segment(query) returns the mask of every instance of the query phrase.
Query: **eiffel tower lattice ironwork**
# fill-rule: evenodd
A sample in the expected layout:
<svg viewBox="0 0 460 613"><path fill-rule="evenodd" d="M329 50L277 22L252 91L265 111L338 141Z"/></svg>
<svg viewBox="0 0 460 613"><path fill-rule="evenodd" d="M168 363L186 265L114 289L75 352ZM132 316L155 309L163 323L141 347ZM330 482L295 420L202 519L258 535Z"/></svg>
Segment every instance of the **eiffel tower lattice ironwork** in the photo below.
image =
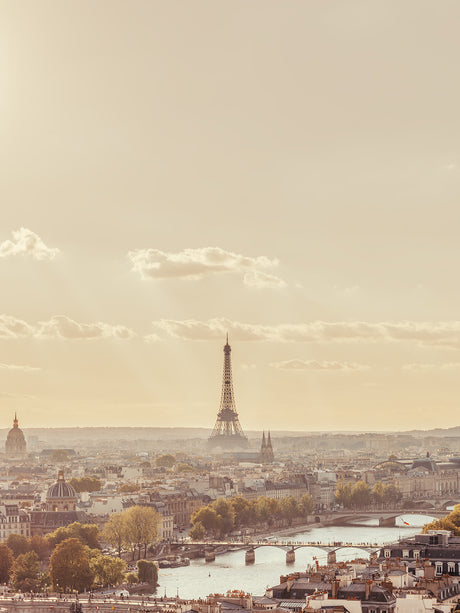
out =
<svg viewBox="0 0 460 613"><path fill-rule="evenodd" d="M209 438L209 445L213 447L231 448L236 447L248 447L248 440L241 427L235 405L232 379L231 358L231 347L228 342L228 333L224 350L224 360L222 390L221 396L220 407L212 434Z"/></svg>

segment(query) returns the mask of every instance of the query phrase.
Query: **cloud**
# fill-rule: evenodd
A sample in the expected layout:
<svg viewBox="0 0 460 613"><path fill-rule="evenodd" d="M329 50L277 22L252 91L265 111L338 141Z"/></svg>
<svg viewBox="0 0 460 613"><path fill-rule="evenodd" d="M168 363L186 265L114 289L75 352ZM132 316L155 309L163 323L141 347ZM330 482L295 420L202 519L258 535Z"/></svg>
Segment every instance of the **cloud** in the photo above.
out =
<svg viewBox="0 0 460 613"><path fill-rule="evenodd" d="M254 287L280 287L284 282L276 277L269 275L264 276L260 269L275 267L279 264L278 259L271 259L265 256L251 257L227 251L217 247L205 247L196 249L188 248L176 253L162 251L155 249L139 249L128 252L128 257L133 265L132 270L139 273L143 279L177 279L198 280L207 275L221 273L232 273L243 274L251 272L252 276L244 279L245 283Z"/></svg>
<svg viewBox="0 0 460 613"><path fill-rule="evenodd" d="M403 365L401 369L414 372L439 371L455 371L460 369L460 362L455 363L445 363L441 364L429 363L412 363Z"/></svg>
<svg viewBox="0 0 460 613"><path fill-rule="evenodd" d="M27 372L38 371L42 369L40 368L27 365L20 365L12 364L0 363L0 370L4 370L19 371Z"/></svg>
<svg viewBox="0 0 460 613"><path fill-rule="evenodd" d="M270 365L271 367L282 370L302 370L325 371L350 371L367 370L369 366L354 363L333 361L323 361L309 360L309 361L298 359L293 359L284 361L272 363Z"/></svg>
<svg viewBox="0 0 460 613"><path fill-rule="evenodd" d="M271 288L281 288L286 286L286 282L279 277L258 271L252 271L245 274L243 278L245 285L258 289Z"/></svg>
<svg viewBox="0 0 460 613"><path fill-rule="evenodd" d="M65 316L55 316L48 320L40 322L34 326L21 320L8 315L0 315L0 338L33 338L40 339L51 338L69 340L88 340L112 338L120 340L127 340L135 337L136 335L133 331L126 327L121 325L115 325L99 322L87 324L77 322Z"/></svg>
<svg viewBox="0 0 460 613"><path fill-rule="evenodd" d="M334 322L316 321L307 323L268 325L243 323L223 318L214 318L206 321L192 320L175 320L165 319L153 322L154 332L159 335L186 340L211 340L224 338L228 331L230 338L240 341L295 342L327 343L332 342L410 342L425 346L460 349L460 321L442 322L380 322L374 323L358 321L352 322Z"/></svg>
<svg viewBox="0 0 460 613"><path fill-rule="evenodd" d="M65 316L54 316L48 321L40 323L37 335L41 337L71 340L88 340L106 338L113 338L121 340L129 339L134 337L135 333L126 327L118 325L113 325L100 322L88 324L79 323Z"/></svg>
<svg viewBox="0 0 460 613"><path fill-rule="evenodd" d="M59 252L59 248L48 248L39 236L27 228L21 227L20 229L12 232L13 236L13 240L6 240L0 244L0 258L5 258L23 254L28 255L37 260L53 260Z"/></svg>

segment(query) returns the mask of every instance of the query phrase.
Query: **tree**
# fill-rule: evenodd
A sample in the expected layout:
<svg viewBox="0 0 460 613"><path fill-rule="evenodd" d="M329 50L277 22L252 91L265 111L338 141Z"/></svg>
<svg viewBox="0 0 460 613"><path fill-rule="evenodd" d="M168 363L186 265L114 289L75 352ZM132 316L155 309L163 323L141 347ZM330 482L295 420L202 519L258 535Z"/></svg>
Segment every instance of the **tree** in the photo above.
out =
<svg viewBox="0 0 460 613"><path fill-rule="evenodd" d="M68 452L64 449L56 449L52 451L50 455L50 459L51 463L61 463L66 462L70 459L69 458Z"/></svg>
<svg viewBox="0 0 460 613"><path fill-rule="evenodd" d="M423 532L425 533L429 530L445 530L450 531L456 536L460 536L460 528L453 523L447 516L443 518L435 520L427 524L423 528Z"/></svg>
<svg viewBox="0 0 460 613"><path fill-rule="evenodd" d="M148 583L152 585L157 585L158 575L157 567L153 562L145 560L138 560L137 564L138 572L138 579L140 583Z"/></svg>
<svg viewBox="0 0 460 613"><path fill-rule="evenodd" d="M170 454L163 454L165 455L158 456L155 460L155 465L158 467L172 468L174 465L176 461L174 456Z"/></svg>
<svg viewBox="0 0 460 613"><path fill-rule="evenodd" d="M84 547L78 538L70 538L63 541L56 546L50 558L50 576L53 586L56 591L62 591L66 592L75 590L79 592L88 589L92 586L94 575L90 567L90 556L88 548Z"/></svg>
<svg viewBox="0 0 460 613"><path fill-rule="evenodd" d="M40 563L37 555L33 550L26 553L18 555L14 563L12 570L12 581L14 589L18 591L28 592L32 591L33 592L38 591L40 584Z"/></svg>
<svg viewBox="0 0 460 613"><path fill-rule="evenodd" d="M127 544L126 534L127 530L126 525L126 515L123 513L114 513L109 518L103 529L102 536L103 540L107 542L118 550L118 556L121 557L121 552L124 545Z"/></svg>
<svg viewBox="0 0 460 613"><path fill-rule="evenodd" d="M229 499L232 506L235 518L234 519L235 526L239 527L247 525L252 522L255 518L255 506L253 502L246 499L241 496L237 496L237 497Z"/></svg>
<svg viewBox="0 0 460 613"><path fill-rule="evenodd" d="M45 560L48 556L50 547L49 543L47 539L39 535L33 535L30 539L30 544L31 548L37 555L39 560L41 561Z"/></svg>
<svg viewBox="0 0 460 613"><path fill-rule="evenodd" d="M262 522L269 521L272 515L272 510L269 499L261 495L255 502L255 514L257 519Z"/></svg>
<svg viewBox="0 0 460 613"><path fill-rule="evenodd" d="M192 540L196 541L200 541L205 537L206 531L206 530L201 522L202 521L196 521L193 525L189 532L189 535Z"/></svg>
<svg viewBox="0 0 460 613"><path fill-rule="evenodd" d="M124 577L124 572L126 568L126 562L119 558L113 558L109 556L105 556L98 552L90 561L90 566L94 574L94 582L102 587L113 586L117 585L123 581Z"/></svg>
<svg viewBox="0 0 460 613"><path fill-rule="evenodd" d="M192 514L191 521L193 525L197 522L200 522L204 527L207 533L208 532L218 533L220 529L219 521L219 516L215 509L208 505L209 506L204 506L199 509Z"/></svg>
<svg viewBox="0 0 460 613"><path fill-rule="evenodd" d="M349 481L345 483L343 478L338 481L336 488L335 494L336 502L346 508L350 508L352 505L352 485Z"/></svg>
<svg viewBox="0 0 460 613"><path fill-rule="evenodd" d="M14 555L11 549L4 543L0 543L0 583L5 584L9 582L10 578L11 571L14 561Z"/></svg>
<svg viewBox="0 0 460 613"><path fill-rule="evenodd" d="M130 508L126 511L126 539L130 544L134 555L135 547L138 547L140 556L140 549L143 544L145 558L147 550L147 545L156 539L158 532L158 525L161 519L159 513L150 507L137 505Z"/></svg>
<svg viewBox="0 0 460 613"><path fill-rule="evenodd" d="M132 585L138 583L138 577L135 573L131 572L127 574L126 575L126 580L128 584Z"/></svg>
<svg viewBox="0 0 460 613"><path fill-rule="evenodd" d="M299 509L302 515L306 517L306 516L310 515L314 509L314 502L312 496L307 492L303 494L300 500Z"/></svg>
<svg viewBox="0 0 460 613"><path fill-rule="evenodd" d="M13 553L14 557L29 552L31 548L30 542L25 536L17 534L10 534L6 540L6 545L10 548Z"/></svg>
<svg viewBox="0 0 460 613"><path fill-rule="evenodd" d="M357 508L361 508L369 505L371 496L370 486L364 481L360 480L353 486L352 493L352 500L353 506Z"/></svg>
<svg viewBox="0 0 460 613"><path fill-rule="evenodd" d="M234 525L235 516L232 505L230 502L223 498L219 498L212 503L212 507L218 515L219 530L220 534L224 535L229 533L233 529Z"/></svg>
<svg viewBox="0 0 460 613"><path fill-rule="evenodd" d="M92 549L100 549L100 544L99 540L100 534L98 527L94 524L82 524L79 522L74 522L65 527L61 527L53 532L46 535L46 538L53 549L58 544L70 538L77 538L82 544L87 546Z"/></svg>
<svg viewBox="0 0 460 613"><path fill-rule="evenodd" d="M372 491L372 497L374 501L377 505L382 505L384 501L385 491L385 485L380 481L379 481L374 484Z"/></svg>
<svg viewBox="0 0 460 613"><path fill-rule="evenodd" d="M385 486L383 499L385 504L395 504L402 499L402 494L398 487L392 484L389 484Z"/></svg>
<svg viewBox="0 0 460 613"><path fill-rule="evenodd" d="M291 526L293 518L297 516L299 511L297 502L294 497L288 496L280 500L280 509L283 519L286 519Z"/></svg>
<svg viewBox="0 0 460 613"><path fill-rule="evenodd" d="M140 486L138 484L134 483L126 483L119 486L117 491L120 493L134 493L139 491L140 490Z"/></svg>
<svg viewBox="0 0 460 613"><path fill-rule="evenodd" d="M102 488L102 484L101 480L94 477L85 476L80 478L74 478L70 479L69 484L74 488L77 493L86 492L91 492L98 491Z"/></svg>

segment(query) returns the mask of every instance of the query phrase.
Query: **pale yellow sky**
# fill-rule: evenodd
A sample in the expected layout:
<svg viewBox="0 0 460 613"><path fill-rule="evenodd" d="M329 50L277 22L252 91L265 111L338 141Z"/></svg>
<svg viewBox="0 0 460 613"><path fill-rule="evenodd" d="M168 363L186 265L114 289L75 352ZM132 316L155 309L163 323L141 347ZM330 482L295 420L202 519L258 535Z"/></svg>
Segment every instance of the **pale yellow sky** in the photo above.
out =
<svg viewBox="0 0 460 613"><path fill-rule="evenodd" d="M0 7L0 403L5 428L17 409L21 427L77 425L213 426L219 402L225 333L230 332L237 406L243 428L308 430L339 429L387 430L459 425L460 325L459 313L460 79L460 5L456 0L206 1L3 0Z"/></svg>

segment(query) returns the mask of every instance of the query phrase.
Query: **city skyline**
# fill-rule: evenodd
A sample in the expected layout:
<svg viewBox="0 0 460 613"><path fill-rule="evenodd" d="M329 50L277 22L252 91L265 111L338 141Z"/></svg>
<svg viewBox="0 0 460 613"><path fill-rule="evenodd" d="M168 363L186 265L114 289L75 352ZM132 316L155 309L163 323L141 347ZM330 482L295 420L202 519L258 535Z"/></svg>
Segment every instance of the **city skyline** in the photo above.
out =
<svg viewBox="0 0 460 613"><path fill-rule="evenodd" d="M219 406L223 346L229 333L237 409L243 430L404 430L459 426L460 323L457 276L460 179L460 137L457 24L460 17L459 3L404 0L397 3L265 1L130 2L6 2L0 7L1 160L0 207L0 404L4 428L9 428L16 410L22 428L46 426L197 426L212 429Z"/></svg>

